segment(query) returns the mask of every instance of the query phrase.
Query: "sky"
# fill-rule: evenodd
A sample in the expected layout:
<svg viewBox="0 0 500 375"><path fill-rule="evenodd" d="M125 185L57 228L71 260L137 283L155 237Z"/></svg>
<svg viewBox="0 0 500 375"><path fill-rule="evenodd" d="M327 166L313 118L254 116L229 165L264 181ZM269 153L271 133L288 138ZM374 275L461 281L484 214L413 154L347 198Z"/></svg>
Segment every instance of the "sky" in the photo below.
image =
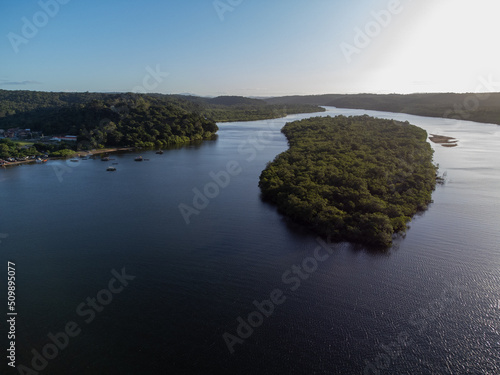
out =
<svg viewBox="0 0 500 375"><path fill-rule="evenodd" d="M351 93L476 92L492 91L492 87L483 83L500 81L500 51L498 47L500 2L495 0L197 0L21 0L17 1L2 1L0 5L0 89L81 92L128 92L187 93L205 96L230 95L257 96L276 96L302 94Z"/></svg>

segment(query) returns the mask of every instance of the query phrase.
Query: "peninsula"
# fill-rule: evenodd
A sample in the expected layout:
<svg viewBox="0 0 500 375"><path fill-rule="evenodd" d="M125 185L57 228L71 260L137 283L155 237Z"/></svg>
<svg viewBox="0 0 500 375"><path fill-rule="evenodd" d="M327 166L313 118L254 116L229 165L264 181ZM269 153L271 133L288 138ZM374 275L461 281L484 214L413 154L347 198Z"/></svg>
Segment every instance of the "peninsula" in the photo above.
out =
<svg viewBox="0 0 500 375"><path fill-rule="evenodd" d="M216 122L239 121L250 121L283 117L289 114L302 113L323 112L324 108L306 104L294 104L288 105L270 104L263 100L234 96L223 96L211 98L177 95L123 93L62 93L0 90L0 159L17 158L22 159L44 154L55 157L70 157L81 151L111 148L161 148L196 141L212 139L218 130Z"/></svg>

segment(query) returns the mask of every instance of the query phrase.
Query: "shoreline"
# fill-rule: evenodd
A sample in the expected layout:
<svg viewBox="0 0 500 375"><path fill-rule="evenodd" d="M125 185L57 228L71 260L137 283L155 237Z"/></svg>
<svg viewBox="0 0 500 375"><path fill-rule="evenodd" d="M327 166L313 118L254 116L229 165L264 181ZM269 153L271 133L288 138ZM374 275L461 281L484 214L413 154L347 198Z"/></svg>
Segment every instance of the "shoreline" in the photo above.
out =
<svg viewBox="0 0 500 375"><path fill-rule="evenodd" d="M71 156L66 158L60 157L50 157L46 158L47 161L60 160L66 160L74 158L78 158L83 157L110 153L128 151L133 151L137 149L134 147L124 147L122 148L113 148L97 149L82 151L77 151ZM31 159L27 160L11 162L4 162L6 163L0 166L3 168L10 167L28 164L33 164L37 163L35 159Z"/></svg>
<svg viewBox="0 0 500 375"><path fill-rule="evenodd" d="M90 156L94 155L110 153L124 151L133 151L137 149L134 147L125 147L123 148L112 148L98 149L83 151L76 151L74 155L72 157ZM62 159L60 158L54 158L54 160L57 159Z"/></svg>

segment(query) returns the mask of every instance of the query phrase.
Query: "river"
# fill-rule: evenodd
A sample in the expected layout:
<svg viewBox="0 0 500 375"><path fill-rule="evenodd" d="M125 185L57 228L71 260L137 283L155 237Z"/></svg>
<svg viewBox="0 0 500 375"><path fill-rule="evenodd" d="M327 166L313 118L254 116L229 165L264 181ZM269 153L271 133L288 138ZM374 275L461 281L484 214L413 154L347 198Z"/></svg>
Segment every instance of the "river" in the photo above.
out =
<svg viewBox="0 0 500 375"><path fill-rule="evenodd" d="M448 148L433 143L436 161L447 182L436 189L430 209L414 218L405 238L399 238L387 253L375 252L347 243L327 245L310 232L287 221L274 207L261 201L257 180L266 163L288 148L286 138L278 131L286 122L314 116L307 114L272 120L221 124L217 140L166 150L162 156L150 151L141 154L147 161L135 162L133 153L115 154L109 163L88 159L76 163L55 161L42 165L28 165L0 170L0 258L2 262L0 293L7 313L7 261L16 263L16 363L46 374L495 374L500 373L500 146L500 126L392 113L329 108L318 116L364 114L407 121L431 133L458 138L458 147ZM1 341L7 345L6 322L0 324ZM1 373L20 373L8 367L4 357ZM105 172L113 162L117 172Z"/></svg>

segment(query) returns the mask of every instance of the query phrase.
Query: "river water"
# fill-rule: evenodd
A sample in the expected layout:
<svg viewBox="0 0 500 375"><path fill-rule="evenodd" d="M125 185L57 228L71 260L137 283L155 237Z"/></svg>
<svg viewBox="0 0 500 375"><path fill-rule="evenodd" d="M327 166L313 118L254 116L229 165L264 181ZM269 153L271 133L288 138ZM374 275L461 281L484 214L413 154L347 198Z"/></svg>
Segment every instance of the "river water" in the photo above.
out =
<svg viewBox="0 0 500 375"><path fill-rule="evenodd" d="M77 163L52 162L0 170L0 257L2 264L0 291L7 314L7 260L16 264L16 363L43 374L500 374L500 163L500 126L370 111L329 108L318 116L367 114L409 122L433 133L457 138L459 146L451 149L433 143L435 158L447 182L435 190L429 211L415 217L405 237L398 239L388 253L378 253L350 243L324 244L313 234L289 222L261 199L257 179L267 163L288 147L280 128L288 121L314 116L294 115L275 120L220 124L218 140L167 150L162 156L150 151L142 153L144 162L135 162L133 153L113 155L113 161L83 160ZM5 321L0 324L2 350L9 348ZM2 373L30 373L12 370L3 358ZM117 172L105 172L110 163L116 163Z"/></svg>

